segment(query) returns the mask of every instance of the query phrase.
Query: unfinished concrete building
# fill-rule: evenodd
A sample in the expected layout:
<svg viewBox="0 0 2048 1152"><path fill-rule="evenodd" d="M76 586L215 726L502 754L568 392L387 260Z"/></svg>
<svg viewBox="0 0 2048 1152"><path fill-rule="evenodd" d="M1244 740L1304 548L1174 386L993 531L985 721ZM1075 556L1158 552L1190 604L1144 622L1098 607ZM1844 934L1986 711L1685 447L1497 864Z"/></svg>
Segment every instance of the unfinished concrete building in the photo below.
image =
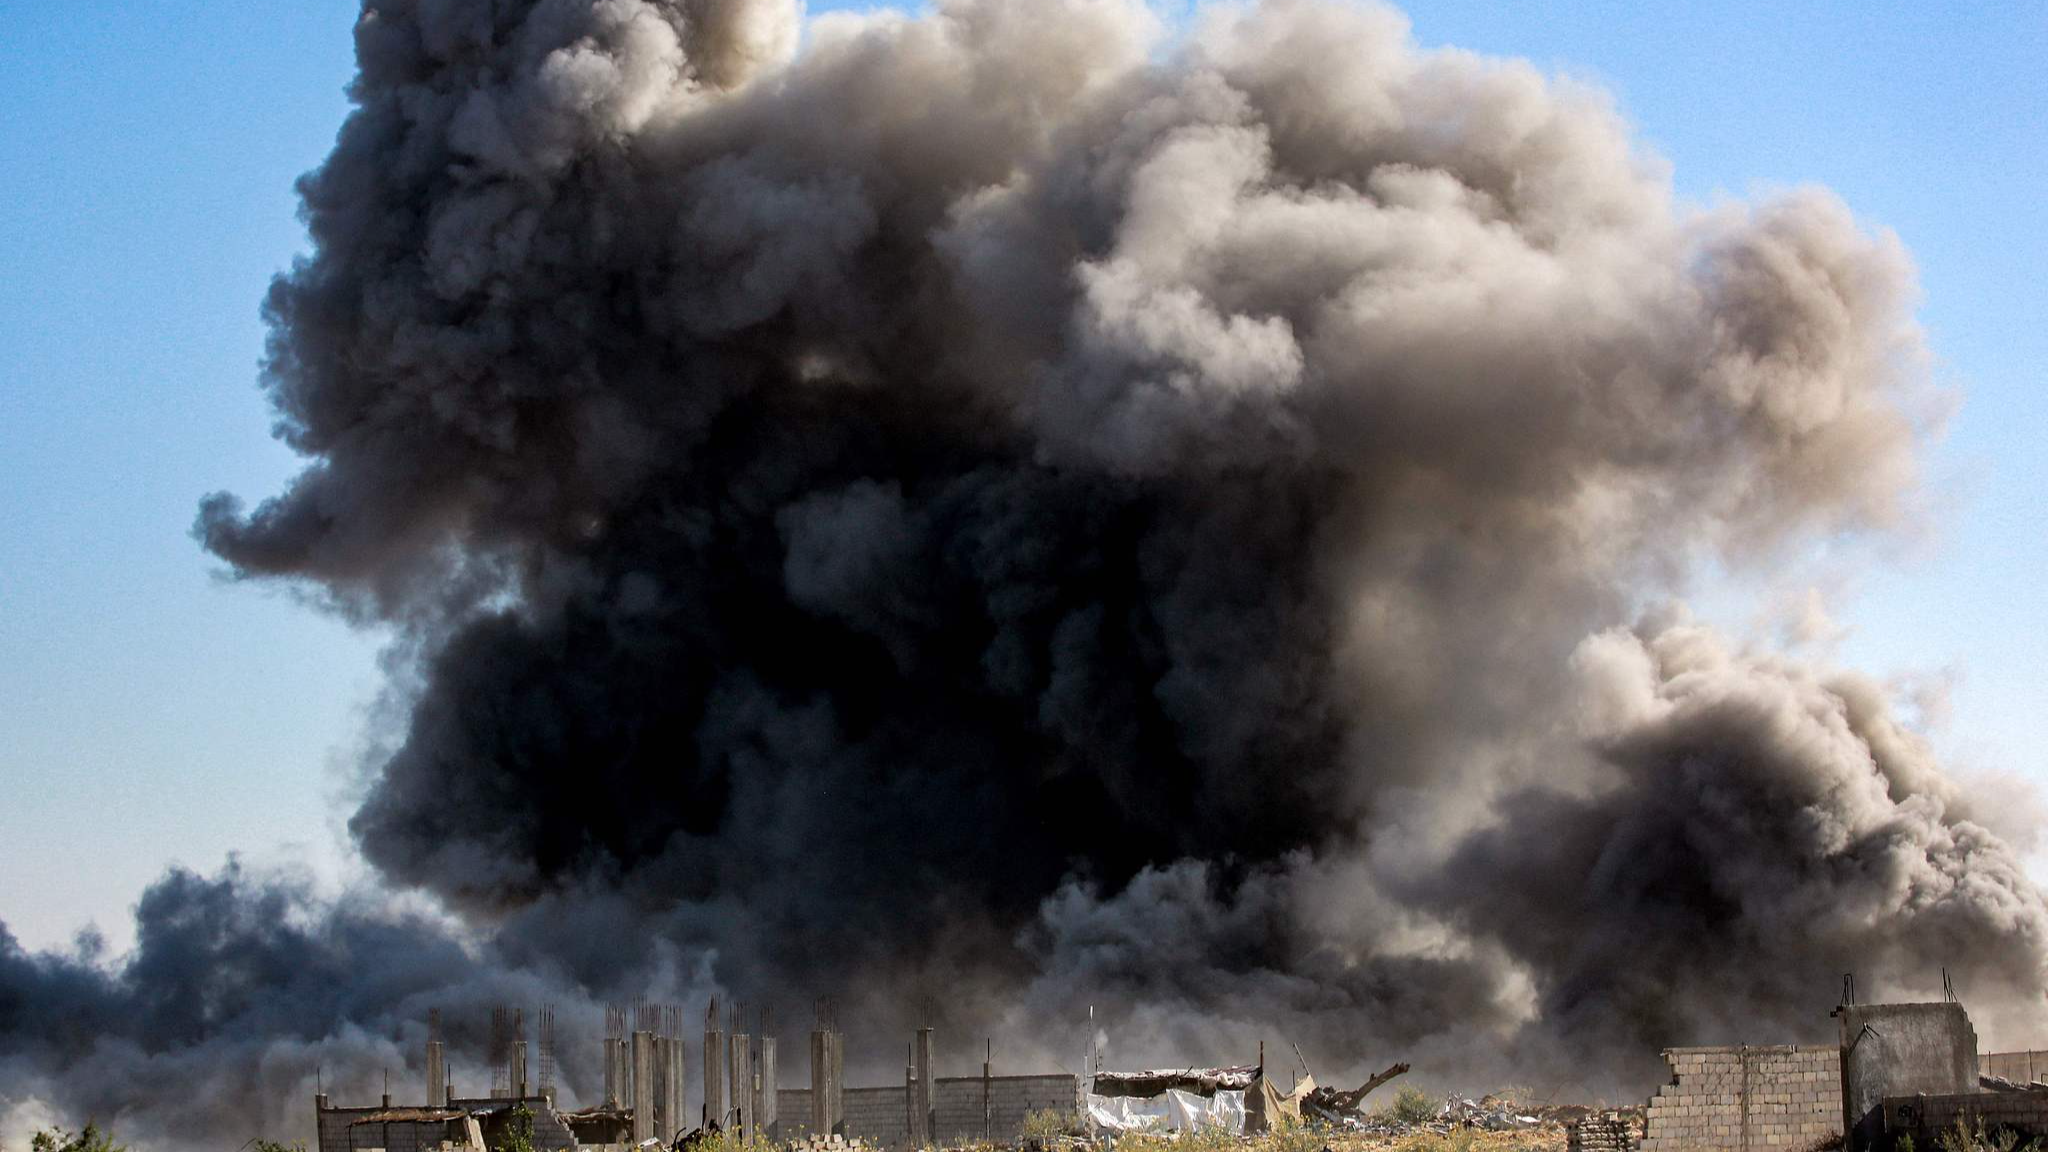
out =
<svg viewBox="0 0 2048 1152"><path fill-rule="evenodd" d="M1016 1140L1029 1114L1046 1109L1076 1111L1080 1082L1071 1074L995 1076L992 1057L981 1060L979 1075L940 1076L933 1028L920 1026L910 1041L903 1084L848 1088L844 1076L844 1039L829 1008L823 1006L810 1037L810 1085L781 1087L771 1015L758 1015L756 1036L735 1007L723 1020L715 1001L707 1008L703 1047L703 1108L685 1118L687 1074L680 1007L640 1004L629 1013L623 1006L608 1009L602 1048L603 1099L573 1112L558 1108L554 1080L554 1015L548 1008L539 1013L538 1081L531 1080L523 1012L502 1008L493 1014L488 1095L458 1096L439 1034L439 1013L430 1015L425 1105L395 1105L388 1093L375 1106L335 1107L324 1092L316 1096L317 1152L480 1152L497 1144L522 1110L531 1119L533 1147L558 1152L580 1148L623 1150L651 1140L669 1146L688 1130L703 1127L787 1142L823 1132L887 1149Z"/></svg>

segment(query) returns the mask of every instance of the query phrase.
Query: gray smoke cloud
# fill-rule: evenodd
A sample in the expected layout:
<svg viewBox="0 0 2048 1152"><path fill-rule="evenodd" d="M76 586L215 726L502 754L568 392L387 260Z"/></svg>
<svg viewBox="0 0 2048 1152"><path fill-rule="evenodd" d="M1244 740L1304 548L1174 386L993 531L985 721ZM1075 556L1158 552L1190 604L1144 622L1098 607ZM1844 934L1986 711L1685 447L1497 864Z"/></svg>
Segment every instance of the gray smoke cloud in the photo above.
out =
<svg viewBox="0 0 2048 1152"><path fill-rule="evenodd" d="M1416 48L1398 12L1339 0L1206 7L1182 35L1134 0L943 0L924 15L802 17L778 0L393 0L364 8L351 115L329 160L301 183L313 252L272 286L265 387L304 472L253 510L224 493L203 502L196 535L238 574L314 591L336 611L393 629L405 723L371 764L351 832L387 883L446 910L445 918L322 906L238 875L169 878L145 900L143 942L125 966L0 948L0 1096L124 1112L168 1146L243 1134L242 1120L173 1103L139 1067L176 1070L251 1098L329 1066L391 1061L425 1006L544 994L576 1006L659 987L778 1003L793 1034L812 995L838 996L855 1032L886 1033L930 994L947 1029L996 1032L1018 1060L1074 1059L1091 1004L1119 1062L1243 1060L1261 1037L1298 1041L1327 1077L1406 1057L1439 1085L1578 1080L1584 1093L1644 1091L1662 1045L1823 1035L1842 971L1884 994L1931 990L1946 963L1993 1041L2040 1025L2048 913L2003 819L1945 774L1877 685L1726 640L1668 608L1703 561L1762 571L1817 539L1910 529L1930 392L1908 257L1822 189L1691 209L1599 92L1512 61ZM228 920L209 946L299 973L273 996L207 996L202 1016L146 1028L134 1011L216 956L147 927L190 900ZM104 1026L70 1033L38 1014L54 988ZM424 942L394 958L353 938L382 932Z"/></svg>

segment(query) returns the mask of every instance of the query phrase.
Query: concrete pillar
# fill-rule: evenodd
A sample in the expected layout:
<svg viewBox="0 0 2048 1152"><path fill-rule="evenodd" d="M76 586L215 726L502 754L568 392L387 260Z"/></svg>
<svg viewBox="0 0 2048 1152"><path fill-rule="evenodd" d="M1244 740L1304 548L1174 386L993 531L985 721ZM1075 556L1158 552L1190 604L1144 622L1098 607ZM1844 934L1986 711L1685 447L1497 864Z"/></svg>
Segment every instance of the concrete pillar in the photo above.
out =
<svg viewBox="0 0 2048 1152"><path fill-rule="evenodd" d="M631 1036L631 1065L632 1135L636 1143L656 1136L654 1111L655 1072L654 1063L655 1035L646 1031L634 1031Z"/></svg>
<svg viewBox="0 0 2048 1152"><path fill-rule="evenodd" d="M603 1081L604 1087L603 1106L609 1109L621 1106L620 1081L617 1050L619 1041L611 1036L603 1040Z"/></svg>
<svg viewBox="0 0 2048 1152"><path fill-rule="evenodd" d="M616 1061L616 1076L620 1107L630 1109L633 1099L632 1042L629 1035L614 1040L614 1057Z"/></svg>
<svg viewBox="0 0 2048 1152"><path fill-rule="evenodd" d="M906 1054L905 1089L904 1097L905 1119L908 1147L913 1150L925 1148L929 1142L923 1131L918 1104L919 1097L913 1044Z"/></svg>
<svg viewBox="0 0 2048 1152"><path fill-rule="evenodd" d="M726 1125L724 1090L726 1085L726 1056L723 1032L717 1026L717 1004L713 1000L708 1015L704 1037L704 1123L707 1127L715 1123L723 1129Z"/></svg>
<svg viewBox="0 0 2048 1152"><path fill-rule="evenodd" d="M680 1036L669 1036L665 1041L670 1054L669 1075L665 1088L668 1101L668 1112L674 1129L679 1129L685 1125L685 1098L686 1046Z"/></svg>
<svg viewBox="0 0 2048 1152"><path fill-rule="evenodd" d="M934 1129L933 1032L930 1027L920 1027L915 1034L913 1065L916 1083L912 1105L916 1115L918 1126L915 1132L922 1135L922 1141L915 1146L922 1147L936 1142Z"/></svg>
<svg viewBox="0 0 2048 1152"><path fill-rule="evenodd" d="M819 1135L843 1134L843 1044L841 1034L830 1030L818 1030L811 1033L812 1110L811 1131Z"/></svg>
<svg viewBox="0 0 2048 1152"><path fill-rule="evenodd" d="M755 1095L754 1113L759 1132L768 1139L778 1139L778 1116L776 1054L776 1039L764 1035L759 1041L754 1073Z"/></svg>
<svg viewBox="0 0 2048 1152"><path fill-rule="evenodd" d="M426 1066L427 1102L429 1107L445 1107L447 1100L443 1042L436 1040L428 1042L426 1048Z"/></svg>
<svg viewBox="0 0 2048 1152"><path fill-rule="evenodd" d="M671 1086L674 1073L671 1062L672 1049L666 1036L655 1034L653 1042L654 1079L652 1096L653 1128L656 1136L664 1142L672 1138L676 1119L670 1112L672 1094Z"/></svg>
<svg viewBox="0 0 2048 1152"><path fill-rule="evenodd" d="M509 1070L509 1081L512 1099L524 1099L528 1094L528 1075L527 1042L521 1039L513 1041L510 1047Z"/></svg>
<svg viewBox="0 0 2048 1152"><path fill-rule="evenodd" d="M729 1095L737 1131L747 1136L755 1135L753 1108L753 1079L751 1039L748 1034L735 1032L729 1036Z"/></svg>

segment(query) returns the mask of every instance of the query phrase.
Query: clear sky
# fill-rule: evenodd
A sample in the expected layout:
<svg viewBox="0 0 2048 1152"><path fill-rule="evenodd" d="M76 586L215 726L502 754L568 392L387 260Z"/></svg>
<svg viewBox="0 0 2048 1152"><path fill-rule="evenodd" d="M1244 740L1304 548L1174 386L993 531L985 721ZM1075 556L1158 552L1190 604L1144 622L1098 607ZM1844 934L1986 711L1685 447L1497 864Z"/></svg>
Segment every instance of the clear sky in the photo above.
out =
<svg viewBox="0 0 2048 1152"><path fill-rule="evenodd" d="M175 5L106 0L0 0L0 669L0 918L27 945L55 945L95 921L117 949L128 941L128 909L144 885L174 861L210 871L235 849L256 862L303 861L332 881L352 872L343 832L355 748L377 691L376 642L272 589L222 583L187 533L199 495L222 487L255 499L277 490L295 461L268 437L268 414L254 385L263 334L256 307L269 277L303 247L291 181L323 157L346 110L354 0L199 0ZM1938 738L1954 764L2048 781L2048 663L2040 649L2048 627L2048 413L2038 399L2048 348L2048 4L1637 3L1432 0L1407 5L1419 42L1521 56L1608 88L1648 142L1672 162L1680 195L1695 201L1812 181L1834 187L1868 223L1896 230L1919 262L1938 375L1963 401L1931 463L1943 511L1935 538L1862 575L1829 608L1851 631L1837 658L1875 673L1953 674L1952 716Z"/></svg>

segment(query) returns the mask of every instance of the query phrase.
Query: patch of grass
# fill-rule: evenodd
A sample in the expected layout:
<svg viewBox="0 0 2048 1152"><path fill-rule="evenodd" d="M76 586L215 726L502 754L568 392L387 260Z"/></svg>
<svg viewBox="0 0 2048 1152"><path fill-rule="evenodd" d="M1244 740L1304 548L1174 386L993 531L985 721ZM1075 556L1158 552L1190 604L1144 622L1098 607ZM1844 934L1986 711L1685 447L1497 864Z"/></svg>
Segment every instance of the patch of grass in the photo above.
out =
<svg viewBox="0 0 2048 1152"><path fill-rule="evenodd" d="M1477 1134L1470 1129L1460 1128L1447 1133L1422 1132L1407 1136L1395 1145L1396 1152L1472 1152L1478 1141Z"/></svg>
<svg viewBox="0 0 2048 1152"><path fill-rule="evenodd" d="M1297 1121L1285 1120L1279 1129L1269 1135L1266 1147L1273 1152L1318 1152L1326 1146L1325 1134Z"/></svg>
<svg viewBox="0 0 2048 1152"><path fill-rule="evenodd" d="M1055 1108L1047 1108L1031 1112L1024 1119L1021 1133L1024 1140L1041 1142L1060 1137L1079 1134L1079 1118L1072 1112Z"/></svg>

